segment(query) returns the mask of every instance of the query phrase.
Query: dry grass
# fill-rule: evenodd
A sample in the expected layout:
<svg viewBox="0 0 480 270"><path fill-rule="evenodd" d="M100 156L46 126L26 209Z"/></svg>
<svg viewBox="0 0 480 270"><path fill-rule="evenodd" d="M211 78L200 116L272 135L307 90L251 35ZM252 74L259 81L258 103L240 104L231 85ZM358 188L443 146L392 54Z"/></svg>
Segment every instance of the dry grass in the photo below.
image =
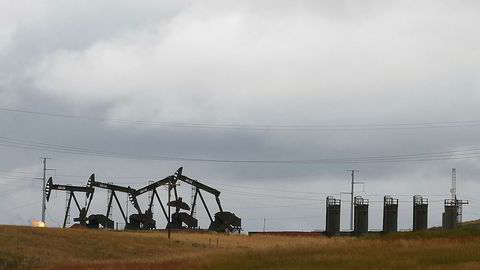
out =
<svg viewBox="0 0 480 270"><path fill-rule="evenodd" d="M437 232L398 234L388 236L359 238L291 237L277 236L251 236L227 235L211 233L173 233L170 241L164 232L118 232L97 230L32 228L28 227L0 226L0 269L178 269L342 269L480 269L480 235L477 231L463 230L451 233Z"/></svg>

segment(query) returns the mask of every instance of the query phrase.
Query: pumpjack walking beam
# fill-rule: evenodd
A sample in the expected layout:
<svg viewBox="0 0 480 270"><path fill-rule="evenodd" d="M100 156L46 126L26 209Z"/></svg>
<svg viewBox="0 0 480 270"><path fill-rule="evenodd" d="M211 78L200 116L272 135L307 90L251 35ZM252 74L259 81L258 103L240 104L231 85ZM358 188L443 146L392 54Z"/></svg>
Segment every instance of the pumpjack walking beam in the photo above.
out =
<svg viewBox="0 0 480 270"><path fill-rule="evenodd" d="M111 196L109 199L107 207L107 211L106 216L108 217L110 213L113 199L114 198L121 212L123 218L126 224L128 223L128 218L125 213L116 194L116 191L121 192L123 192L129 194L136 192L136 190L130 187L125 187L108 183L100 182L95 180L95 174L92 174L89 179L88 183L87 184L88 187L96 187L106 189L111 191ZM141 210L138 203L136 199L135 200L131 200L131 201L133 205L140 214Z"/></svg>
<svg viewBox="0 0 480 270"><path fill-rule="evenodd" d="M72 199L73 198L76 205L80 213L79 220L82 225L85 225L86 219L86 215L89 209L92 199L93 199L94 189L93 187L89 187L65 185L55 184L54 185L52 177L50 177L47 182L45 190L47 203L49 201L51 194L51 190L58 190L65 191L70 193L70 197L68 202L66 211L64 219L63 228L67 227L66 226L66 222ZM75 192L83 192L87 194L88 203L86 208L81 208L75 195Z"/></svg>

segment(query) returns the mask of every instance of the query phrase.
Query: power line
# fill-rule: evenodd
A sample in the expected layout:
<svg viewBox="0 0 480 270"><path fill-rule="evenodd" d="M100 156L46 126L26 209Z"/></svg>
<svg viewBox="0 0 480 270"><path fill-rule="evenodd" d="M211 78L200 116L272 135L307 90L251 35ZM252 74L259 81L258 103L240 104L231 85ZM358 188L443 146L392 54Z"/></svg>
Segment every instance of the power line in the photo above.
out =
<svg viewBox="0 0 480 270"><path fill-rule="evenodd" d="M476 158L480 157L480 148L435 152L395 155L338 158L309 159L287 160L236 159L198 158L167 156L137 154L103 151L92 149L53 144L28 140L24 140L5 137L0 137L0 146L60 153L79 155L93 156L126 159L153 160L201 162L214 163L226 163L263 164L316 164L323 163L330 164L339 163L343 164L368 163L380 163L426 161L450 160L461 159Z"/></svg>
<svg viewBox="0 0 480 270"><path fill-rule="evenodd" d="M289 190L285 190L273 188L274 189L270 188L256 186L246 185L235 185L227 184L216 182L209 181L205 183L212 183L216 185L223 186L238 188L242 189L253 190L257 191L258 190L263 190L271 192L275 192L294 193L304 194L321 195L332 195L332 193L315 192L311 191L303 191Z"/></svg>
<svg viewBox="0 0 480 270"><path fill-rule="evenodd" d="M480 121L476 120L452 121L425 122L409 123L388 123L366 124L329 124L307 125L268 125L246 124L225 124L181 122L164 122L141 120L132 120L112 118L93 117L68 114L43 112L2 107L0 107L0 111L4 112L25 114L38 116L60 118L83 120L102 122L112 122L121 124L136 125L145 125L166 127L173 128L217 129L235 129L265 131L317 131L340 130L387 130L410 129L427 129L450 128L469 127L480 126Z"/></svg>
<svg viewBox="0 0 480 270"><path fill-rule="evenodd" d="M267 219L281 220L284 219L312 219L323 218L323 216L297 216L287 217L281 216L283 217L267 217ZM245 219L253 220L258 219L258 220L262 219L262 220L266 217L246 217Z"/></svg>
<svg viewBox="0 0 480 270"><path fill-rule="evenodd" d="M335 195L335 192L326 193L326 192L303 191L288 189L269 188L260 186L248 185L235 185L212 181L207 181L206 184L212 184L223 187L231 187L235 189L222 189L222 193L232 194L238 196L260 199L267 198L267 197L280 199L297 200L304 198L308 201L321 201L324 199L319 197L322 196ZM131 176L122 178L130 178L153 179L158 177L146 176ZM419 194L421 195L433 197L439 197L446 196L449 194ZM370 197L382 197L386 194L378 194L365 192L366 195ZM417 194L389 194L398 197L411 197ZM142 184L138 182L114 182L118 184ZM72 175L67 175L71 177L78 177L87 178L86 176ZM297 194L302 196L300 197L295 197L291 194ZM290 196L285 197L283 193L288 193ZM85 183L81 181L76 181L72 183ZM104 177L107 178L121 178L120 177ZM56 176L65 176L60 174L59 174ZM311 195L306 198L305 195ZM266 194L265 191L269 191Z"/></svg>

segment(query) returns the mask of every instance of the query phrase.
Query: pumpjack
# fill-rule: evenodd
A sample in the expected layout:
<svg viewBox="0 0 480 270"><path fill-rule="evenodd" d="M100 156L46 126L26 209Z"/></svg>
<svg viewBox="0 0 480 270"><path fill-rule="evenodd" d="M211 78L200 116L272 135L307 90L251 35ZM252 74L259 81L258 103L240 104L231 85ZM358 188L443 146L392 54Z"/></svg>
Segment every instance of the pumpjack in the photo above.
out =
<svg viewBox="0 0 480 270"><path fill-rule="evenodd" d="M202 203L208 215L211 222L209 228L209 230L220 232L236 232L234 231L241 232L241 219L231 212L223 211L220 201L219 197L221 192L198 181L188 177L182 174L183 170L183 167L180 167L176 173L176 179L182 181L195 187L195 191L196 190L192 204L190 216L193 215L196 204L197 197L200 197ZM219 211L215 214L213 219L201 192L204 191L214 195Z"/></svg>
<svg viewBox="0 0 480 270"><path fill-rule="evenodd" d="M241 219L237 217L234 213L224 211L219 198L221 192L187 176L183 175L183 167L180 167L175 173L162 179L137 190L129 186L127 187L96 181L95 174L91 174L86 186L78 186L53 184L52 178L49 179L45 189L47 201L49 201L52 190L61 190L69 192L70 195L65 215L63 227L65 228L68 215L72 199L72 197L79 211L79 217L74 219L75 222L79 222L81 226L85 226L89 228L99 228L100 224L104 228L114 228L114 223L109 217L114 197L123 217L126 224L125 229L130 229L134 230L141 229L156 229L156 222L153 218L152 208L156 197L167 222L167 228L181 229L185 228L192 229L198 228L198 220L193 216L197 202L197 198L199 197L207 213L210 220L209 230L220 232L230 232L241 231ZM111 191L111 195L108 200L106 215L101 214L91 215L87 218L87 214L92 200L95 188L103 188ZM177 189L178 180L194 187L195 191L191 207L183 201L182 198L178 196ZM117 196L117 192L127 193L130 201L138 212L131 215L127 218ZM206 192L214 195L219 211L212 216L203 196L202 192ZM142 212L138 203L137 197L149 191L152 192L147 211ZM158 193L157 188L166 186L169 191L168 203L164 205ZM88 202L85 207L81 208L75 195L75 192L82 192L86 194L86 198ZM170 216L170 211L171 207L175 209L174 213ZM170 194L173 189L174 200L171 199ZM169 207L167 213L166 207Z"/></svg>
<svg viewBox="0 0 480 270"><path fill-rule="evenodd" d="M157 188L167 185L170 189L175 180L175 176L171 175L163 179L150 184L129 194L129 198L132 204L138 204L137 197L147 192L151 191L152 195L149 203L148 208L143 215L140 210L139 213L130 216L130 226L126 229L156 229L156 223L153 219L153 214L152 209L155 197L158 201L161 207L166 219L168 220L168 215L164 205L161 200L159 195L157 191ZM177 196L176 189L175 190L175 196Z"/></svg>
<svg viewBox="0 0 480 270"><path fill-rule="evenodd" d="M174 174L156 182L137 190L136 192L130 194L130 200L135 202L137 197L149 191L153 192L146 214L153 215L151 210L154 202L154 198L157 198L167 222L167 228L181 229L186 228L193 229L198 227L198 220L192 216L195 210L197 199L199 197L208 215L211 222L209 229L214 231L223 232L228 231L232 232L241 230L241 219L232 213L223 211L219 197L220 191L201 183L182 174L184 167L180 167ZM195 192L193 201L191 207L183 201L181 197L178 196L177 189L177 184L178 180L195 187ZM175 212L171 215L171 221L157 191L157 187L167 186L171 190L173 190L175 199L173 201L169 199L167 206L170 207L175 208ZM214 195L220 211L216 213L213 218L202 194L203 191L210 193Z"/></svg>
<svg viewBox="0 0 480 270"><path fill-rule="evenodd" d="M116 185L109 183L100 182L95 180L95 174L92 174L89 179L86 186L92 188L96 187L112 191L108 201L107 209L105 217L108 217L111 211L113 199L114 197L118 206L126 225L127 229L131 227L127 219L127 217L121 205L117 196L116 192L121 192L129 194L133 193L137 191L129 186L127 187ZM141 210L137 201L133 199L132 203L136 210L141 214ZM113 220L112 222L112 229L113 227Z"/></svg>
<svg viewBox="0 0 480 270"><path fill-rule="evenodd" d="M63 224L63 228L66 228L67 219L72 199L73 198L76 206L77 206L79 213L79 217L74 219L75 222L79 222L80 226L87 226L87 220L88 222L87 213L89 208L94 194L94 188L90 187L67 185L54 184L51 176L47 182L45 189L47 203L49 201L51 194L51 190L59 190L68 192L70 196L68 201ZM88 200L88 203L86 207L81 207L75 195L75 192L80 192L85 193Z"/></svg>

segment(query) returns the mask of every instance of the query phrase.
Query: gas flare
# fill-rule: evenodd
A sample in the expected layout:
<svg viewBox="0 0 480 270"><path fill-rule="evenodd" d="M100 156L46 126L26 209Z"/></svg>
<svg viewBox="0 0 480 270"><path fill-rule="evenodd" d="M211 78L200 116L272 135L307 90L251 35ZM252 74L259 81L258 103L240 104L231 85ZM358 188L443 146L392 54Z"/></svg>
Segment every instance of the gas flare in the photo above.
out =
<svg viewBox="0 0 480 270"><path fill-rule="evenodd" d="M46 223L45 223L41 221L32 221L32 227L46 227Z"/></svg>

